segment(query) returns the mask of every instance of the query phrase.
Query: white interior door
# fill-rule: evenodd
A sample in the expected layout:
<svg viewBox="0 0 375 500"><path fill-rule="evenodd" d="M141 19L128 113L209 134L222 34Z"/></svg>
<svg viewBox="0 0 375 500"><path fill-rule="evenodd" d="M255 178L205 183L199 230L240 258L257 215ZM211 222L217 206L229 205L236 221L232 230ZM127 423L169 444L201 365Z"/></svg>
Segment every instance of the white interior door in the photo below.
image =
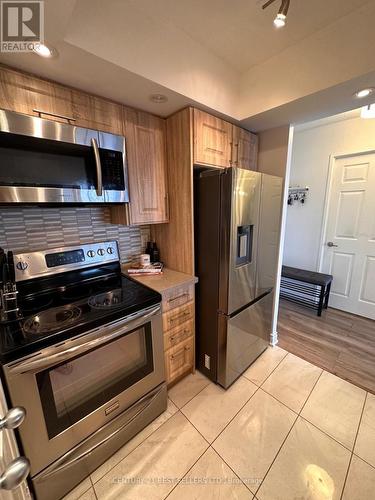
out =
<svg viewBox="0 0 375 500"><path fill-rule="evenodd" d="M332 168L331 186L328 197L326 230L322 262L322 272L334 275L330 301L330 306L370 318L375 319L375 153L364 153L364 154L335 158Z"/></svg>

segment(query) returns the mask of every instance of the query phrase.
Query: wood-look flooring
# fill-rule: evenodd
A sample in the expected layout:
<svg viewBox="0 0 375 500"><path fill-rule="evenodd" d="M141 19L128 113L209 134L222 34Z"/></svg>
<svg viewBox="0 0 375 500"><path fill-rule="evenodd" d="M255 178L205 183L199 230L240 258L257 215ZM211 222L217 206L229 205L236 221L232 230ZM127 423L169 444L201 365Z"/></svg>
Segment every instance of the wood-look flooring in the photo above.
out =
<svg viewBox="0 0 375 500"><path fill-rule="evenodd" d="M280 304L278 327L279 346L296 355L366 390L375 394L375 321L331 308L323 312L320 318L316 316L317 312L281 299Z"/></svg>

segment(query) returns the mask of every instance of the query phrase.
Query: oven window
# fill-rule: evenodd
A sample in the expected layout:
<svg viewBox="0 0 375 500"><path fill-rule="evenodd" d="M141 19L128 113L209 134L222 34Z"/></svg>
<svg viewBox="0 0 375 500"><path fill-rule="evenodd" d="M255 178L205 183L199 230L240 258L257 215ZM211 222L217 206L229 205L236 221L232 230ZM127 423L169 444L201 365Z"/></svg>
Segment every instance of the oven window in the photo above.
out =
<svg viewBox="0 0 375 500"><path fill-rule="evenodd" d="M112 399L153 371L153 363L151 329L151 324L149 323L140 328L117 339L61 364L48 369L36 375L42 406L49 438L52 438Z"/></svg>

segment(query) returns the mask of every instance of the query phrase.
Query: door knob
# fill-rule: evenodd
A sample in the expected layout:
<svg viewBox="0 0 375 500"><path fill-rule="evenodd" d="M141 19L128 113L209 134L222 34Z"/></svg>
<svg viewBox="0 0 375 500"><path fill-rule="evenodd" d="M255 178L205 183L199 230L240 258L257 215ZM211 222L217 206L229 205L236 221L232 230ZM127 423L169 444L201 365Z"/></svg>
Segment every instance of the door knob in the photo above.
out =
<svg viewBox="0 0 375 500"><path fill-rule="evenodd" d="M14 460L7 466L5 470L0 477L0 489L9 490L13 490L19 486L26 478L30 471L30 464L29 460L23 457L19 457Z"/></svg>
<svg viewBox="0 0 375 500"><path fill-rule="evenodd" d="M26 410L22 407L14 407L8 411L4 417L0 419L0 431L4 429L14 429L20 426L23 422L25 418L26 414Z"/></svg>
<svg viewBox="0 0 375 500"><path fill-rule="evenodd" d="M337 247L339 246L333 243L334 242L329 241L328 243L327 241L327 246L330 247Z"/></svg>

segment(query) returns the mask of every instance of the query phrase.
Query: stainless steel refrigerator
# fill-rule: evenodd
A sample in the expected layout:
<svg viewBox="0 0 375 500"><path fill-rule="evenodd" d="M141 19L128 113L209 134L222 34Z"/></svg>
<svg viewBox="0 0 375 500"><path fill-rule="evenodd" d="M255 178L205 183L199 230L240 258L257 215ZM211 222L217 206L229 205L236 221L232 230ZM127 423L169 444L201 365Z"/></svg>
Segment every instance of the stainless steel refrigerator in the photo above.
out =
<svg viewBox="0 0 375 500"><path fill-rule="evenodd" d="M195 224L195 249L196 271L198 278L196 307L197 327L196 355L198 369L212 380L227 388L245 371L266 348L269 343L272 329L272 313L279 247L282 195L282 179L244 169L229 168L222 170L213 170L196 173L194 182Z"/></svg>

